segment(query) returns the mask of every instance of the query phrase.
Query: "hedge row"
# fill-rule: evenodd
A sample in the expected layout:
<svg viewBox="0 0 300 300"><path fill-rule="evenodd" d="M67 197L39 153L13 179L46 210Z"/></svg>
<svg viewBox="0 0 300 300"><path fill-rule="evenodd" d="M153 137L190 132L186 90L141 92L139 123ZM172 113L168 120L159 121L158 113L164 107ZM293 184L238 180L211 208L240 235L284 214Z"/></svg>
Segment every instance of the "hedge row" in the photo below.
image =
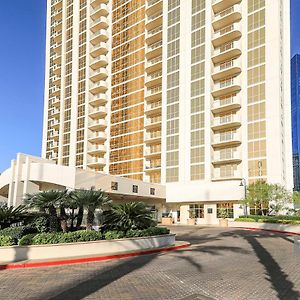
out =
<svg viewBox="0 0 300 300"><path fill-rule="evenodd" d="M300 225L300 219L299 217L285 216L254 216L250 215L252 216L242 216L238 218L235 219L235 221L240 222L250 222L269 223L290 224Z"/></svg>
<svg viewBox="0 0 300 300"><path fill-rule="evenodd" d="M24 235L18 239L16 239L17 234L17 230L12 230L11 235L9 235L9 231L8 229L4 236L0 230L0 246L9 246L17 244L21 246L28 245L58 244L63 243L71 243L78 242L95 241L104 239L108 240L115 239L137 237L143 237L150 236L167 234L170 232L169 229L161 227L152 227L142 230L130 230L126 232L118 231L108 231L103 234L101 232L93 231L81 230L73 232L64 233L60 232L48 233L31 233Z"/></svg>
<svg viewBox="0 0 300 300"><path fill-rule="evenodd" d="M137 230L128 230L126 233L122 231L107 231L104 235L105 239L107 240L124 238L143 237L159 235L168 234L170 233L170 230L166 228L162 227L152 227L145 229L141 230L135 229Z"/></svg>

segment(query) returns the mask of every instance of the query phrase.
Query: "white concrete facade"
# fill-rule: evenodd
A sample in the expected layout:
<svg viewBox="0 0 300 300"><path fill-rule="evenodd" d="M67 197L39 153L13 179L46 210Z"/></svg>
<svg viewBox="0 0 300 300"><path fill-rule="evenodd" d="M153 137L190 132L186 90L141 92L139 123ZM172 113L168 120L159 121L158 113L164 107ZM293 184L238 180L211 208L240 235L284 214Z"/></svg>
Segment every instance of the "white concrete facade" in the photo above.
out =
<svg viewBox="0 0 300 300"><path fill-rule="evenodd" d="M162 213L165 209L165 187L158 184L153 184L135 180L103 174L91 171L83 170L73 167L64 166L58 165L53 161L40 158L19 153L16 160L12 160L11 167L2 173L0 177L0 200L7 202L9 206L17 206L23 203L24 196L28 193L31 194L46 190L62 190L89 189L91 188L100 189L108 193L111 198L114 202L131 201L144 201L147 205L152 206L156 213L157 218L160 220ZM137 187L134 193L134 186Z"/></svg>

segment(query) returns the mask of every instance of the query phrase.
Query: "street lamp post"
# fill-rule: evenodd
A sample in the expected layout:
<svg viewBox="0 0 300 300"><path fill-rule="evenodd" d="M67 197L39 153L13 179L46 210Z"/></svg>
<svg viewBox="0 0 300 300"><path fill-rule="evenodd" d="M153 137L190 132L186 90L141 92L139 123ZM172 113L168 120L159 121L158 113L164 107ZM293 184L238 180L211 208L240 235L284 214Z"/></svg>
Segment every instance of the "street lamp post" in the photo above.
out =
<svg viewBox="0 0 300 300"><path fill-rule="evenodd" d="M247 183L245 178L244 177L241 181L240 186L243 186L244 188L244 199L246 199L247 195ZM247 212L247 204L245 201L244 208L244 214L246 217L248 213Z"/></svg>

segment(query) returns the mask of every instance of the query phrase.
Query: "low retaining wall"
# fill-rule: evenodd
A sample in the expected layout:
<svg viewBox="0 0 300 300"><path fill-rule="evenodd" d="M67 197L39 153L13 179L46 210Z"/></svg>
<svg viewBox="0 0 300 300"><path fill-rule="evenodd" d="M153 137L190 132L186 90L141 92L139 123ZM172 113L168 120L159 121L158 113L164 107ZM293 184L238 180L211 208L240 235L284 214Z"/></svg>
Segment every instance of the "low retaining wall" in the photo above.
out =
<svg viewBox="0 0 300 300"><path fill-rule="evenodd" d="M81 256L85 256L113 254L124 253L124 252L141 250L152 249L175 245L175 234L168 234L166 235L148 237L132 238L109 240L105 240L89 242L84 242L60 244L23 246L18 246L0 247L0 261L3 263L15 262L27 260L32 260L59 259L76 257Z"/></svg>
<svg viewBox="0 0 300 300"><path fill-rule="evenodd" d="M259 229L263 230L278 231L290 233L295 233L300 235L300 225L287 224L271 223L248 222L247 222L229 221L229 227L248 228Z"/></svg>

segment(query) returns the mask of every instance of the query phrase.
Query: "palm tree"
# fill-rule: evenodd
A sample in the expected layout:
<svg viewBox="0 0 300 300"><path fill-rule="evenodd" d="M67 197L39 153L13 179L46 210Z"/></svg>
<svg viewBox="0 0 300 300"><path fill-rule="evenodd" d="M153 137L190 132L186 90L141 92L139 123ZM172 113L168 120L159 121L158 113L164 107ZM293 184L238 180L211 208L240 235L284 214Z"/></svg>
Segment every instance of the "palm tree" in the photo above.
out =
<svg viewBox="0 0 300 300"><path fill-rule="evenodd" d="M30 215L27 213L26 208L23 204L17 207L12 207L14 206L9 207L6 205L1 205L0 208L0 228L3 229L9 227L13 224L21 222L27 220Z"/></svg>
<svg viewBox="0 0 300 300"><path fill-rule="evenodd" d="M66 191L60 191L51 190L47 191L43 191L33 194L27 194L25 199L25 203L31 208L37 208L41 211L46 211L49 213L50 225L50 231L58 231L59 227L59 219L57 213L57 207L59 207L62 203L62 202L66 195ZM63 214L62 210L61 211ZM64 224L64 219L63 222Z"/></svg>
<svg viewBox="0 0 300 300"><path fill-rule="evenodd" d="M143 202L130 202L128 203L116 204L112 206L112 209L106 213L106 219L105 224L106 228L118 230L125 231L132 229L144 229L155 225L155 221L153 219L150 211Z"/></svg>
<svg viewBox="0 0 300 300"><path fill-rule="evenodd" d="M74 191L71 197L77 202L78 209L79 209L77 217L77 225L81 224L83 215L83 209L84 207L87 211L87 224L86 228L87 230L91 230L92 228L95 216L95 210L99 208L101 213L104 211L105 207L110 207L111 203L111 201L107 194L104 191L100 190L94 190L93 188L89 190L86 190L82 189Z"/></svg>

